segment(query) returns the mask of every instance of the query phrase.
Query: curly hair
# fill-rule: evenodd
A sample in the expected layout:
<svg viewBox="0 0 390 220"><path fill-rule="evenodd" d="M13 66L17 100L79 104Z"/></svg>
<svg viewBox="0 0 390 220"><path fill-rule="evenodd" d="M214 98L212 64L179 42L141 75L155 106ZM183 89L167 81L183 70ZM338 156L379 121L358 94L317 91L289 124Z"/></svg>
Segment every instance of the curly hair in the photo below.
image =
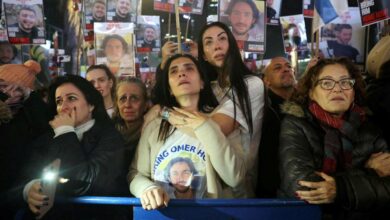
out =
<svg viewBox="0 0 390 220"><path fill-rule="evenodd" d="M290 101L294 102L303 106L307 106L309 104L310 100L309 94L311 89L312 89L317 85L316 83L320 74L326 66L338 64L346 68L351 78L355 80L354 90L355 92L355 103L361 106L365 105L365 83L362 77L361 73L355 64L348 58L344 57L329 59L321 59L317 64L310 68L300 80L290 99Z"/></svg>

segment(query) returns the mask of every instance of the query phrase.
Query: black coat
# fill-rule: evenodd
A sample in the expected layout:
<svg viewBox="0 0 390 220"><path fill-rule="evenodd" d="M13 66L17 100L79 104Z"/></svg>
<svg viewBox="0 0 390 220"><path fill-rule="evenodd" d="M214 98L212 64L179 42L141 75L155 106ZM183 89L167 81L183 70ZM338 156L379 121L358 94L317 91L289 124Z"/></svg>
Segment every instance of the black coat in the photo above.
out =
<svg viewBox="0 0 390 220"><path fill-rule="evenodd" d="M275 198L277 195L277 190L279 189L280 181L280 177L278 168L279 160L278 153L279 141L280 125L284 115L281 111L280 107L285 100L270 90L267 90L267 95L268 99L264 109L264 117L262 129L262 136L261 141L259 146L258 167L258 177L256 189L256 196L260 198Z"/></svg>
<svg viewBox="0 0 390 220"><path fill-rule="evenodd" d="M53 139L53 132L44 135L36 142L34 146L38 154L33 161L39 161L39 163L31 163L31 165L29 173L35 173L35 176L28 179L39 178L44 167L58 157L61 159L61 164L59 176L69 179L69 182L57 185L56 197L77 196L89 195L90 196L129 196L128 186L124 174L127 170L123 170L125 159L125 152L124 141L119 133L112 124L105 125L95 122L92 128L85 132L81 141L78 140L76 133L70 132L60 135ZM63 207L56 203L53 208L46 216L47 219L78 219L83 218L104 219L108 216L122 215L128 215L128 209L122 212L112 208L95 209L93 205L91 210L81 207L83 209L67 206ZM84 210L88 212L79 211Z"/></svg>
<svg viewBox="0 0 390 220"><path fill-rule="evenodd" d="M324 180L313 172L322 170L324 151L324 132L317 122L309 112L294 104L289 103L284 106L287 114L284 119L281 126L279 153L280 161L281 183L281 196L286 197L295 198L295 191L300 190L305 189L297 184L298 180L315 181L322 181ZM364 122L358 129L357 139L353 141L352 160L352 169L343 172L339 172L334 176L337 187L336 201L337 207L341 207L346 208L343 210L366 211L383 208L390 205L390 177L386 177L382 178L376 175L375 171L364 167L366 162L372 153L388 151L386 142L381 136L378 129L368 122Z"/></svg>
<svg viewBox="0 0 390 220"><path fill-rule="evenodd" d="M29 167L34 170L35 176L32 178L39 178L43 168L57 158L61 158L60 176L69 179L69 183L64 184L59 186L65 195L101 195L118 195L118 186L122 185L117 181L123 169L124 157L124 142L120 134L113 125L103 125L96 122L89 130L85 132L81 141L79 141L75 132L69 132L53 138L54 134L52 131L41 137L34 145L38 153L33 160L40 162Z"/></svg>
<svg viewBox="0 0 390 220"><path fill-rule="evenodd" d="M384 137L386 138L388 145L390 145L390 76L385 75L379 79L375 79L368 82L367 93L367 103L370 108L374 114L373 118L376 124L381 128L384 133Z"/></svg>
<svg viewBox="0 0 390 220"><path fill-rule="evenodd" d="M22 197L20 193L23 187L23 179L22 170L27 166L27 162L29 161L34 149L30 146L32 142L51 128L48 123L49 117L47 106L36 92L31 92L29 98L23 102L23 106L13 117L9 122L0 124L0 167L2 167L2 171L0 173L0 187L1 191L0 196L0 206L3 211L6 205L9 212L2 211L0 214L0 219L6 219L9 217L2 217L9 214L13 215L18 208L19 203L23 203Z"/></svg>

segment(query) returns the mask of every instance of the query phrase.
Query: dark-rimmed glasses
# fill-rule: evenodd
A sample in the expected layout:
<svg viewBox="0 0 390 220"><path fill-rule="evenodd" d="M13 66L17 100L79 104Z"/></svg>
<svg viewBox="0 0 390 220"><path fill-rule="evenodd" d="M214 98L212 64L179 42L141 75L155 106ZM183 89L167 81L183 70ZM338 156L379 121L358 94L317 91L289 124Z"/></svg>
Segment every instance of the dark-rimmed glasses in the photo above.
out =
<svg viewBox="0 0 390 220"><path fill-rule="evenodd" d="M350 78L345 78L347 79L342 79L338 81L331 79L321 79L316 82L316 85L320 85L321 88L325 90L331 90L335 87L336 83L339 84L340 88L343 90L348 90L353 89L354 83L355 85L355 80Z"/></svg>

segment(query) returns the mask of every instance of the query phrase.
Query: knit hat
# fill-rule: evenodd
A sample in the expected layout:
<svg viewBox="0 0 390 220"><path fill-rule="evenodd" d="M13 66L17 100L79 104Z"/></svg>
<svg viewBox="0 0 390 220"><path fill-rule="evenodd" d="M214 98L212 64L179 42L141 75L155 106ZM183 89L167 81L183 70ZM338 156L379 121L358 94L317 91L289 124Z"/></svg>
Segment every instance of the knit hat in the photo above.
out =
<svg viewBox="0 0 390 220"><path fill-rule="evenodd" d="M31 60L27 60L24 64L7 64L0 66L0 80L5 80L3 81L14 83L22 86L31 88L32 90L34 87L35 75L37 75L41 70L40 64L35 61Z"/></svg>
<svg viewBox="0 0 390 220"><path fill-rule="evenodd" d="M367 58L366 67L369 74L374 77L378 78L379 76L380 67L387 61L390 60L390 35L389 35L382 37L371 50L368 55Z"/></svg>

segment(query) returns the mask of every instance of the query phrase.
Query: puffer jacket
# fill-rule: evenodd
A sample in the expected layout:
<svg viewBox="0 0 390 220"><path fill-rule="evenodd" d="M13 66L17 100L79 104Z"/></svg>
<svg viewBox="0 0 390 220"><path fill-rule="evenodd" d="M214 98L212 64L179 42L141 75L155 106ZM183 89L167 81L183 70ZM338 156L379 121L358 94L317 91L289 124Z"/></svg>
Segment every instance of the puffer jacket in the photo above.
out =
<svg viewBox="0 0 390 220"><path fill-rule="evenodd" d="M281 126L279 153L280 160L281 186L279 194L282 197L286 197L295 198L295 191L306 189L298 185L298 180L315 181L324 181L321 177L315 174L315 171L322 171L324 152L324 132L315 118L309 111L296 104L291 102L284 103L283 109L286 114ZM358 129L358 138L353 141L352 162L352 169L343 172L339 172L334 175L337 187L337 191L335 203L338 207L343 207L344 210L367 211L382 209L386 207L390 207L390 177L379 177L374 170L365 168L365 164L372 153L388 151L387 144L376 127L366 121Z"/></svg>

